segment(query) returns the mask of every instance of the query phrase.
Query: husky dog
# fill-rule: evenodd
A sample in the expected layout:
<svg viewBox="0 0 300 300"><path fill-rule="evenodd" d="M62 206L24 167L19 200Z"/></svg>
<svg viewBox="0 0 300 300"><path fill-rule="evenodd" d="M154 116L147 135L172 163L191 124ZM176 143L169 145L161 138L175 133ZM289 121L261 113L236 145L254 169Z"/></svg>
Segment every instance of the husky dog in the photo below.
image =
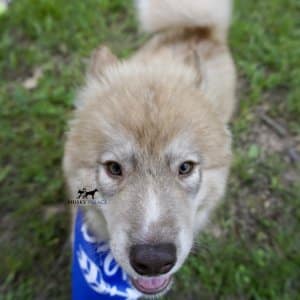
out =
<svg viewBox="0 0 300 300"><path fill-rule="evenodd" d="M115 259L130 277L135 287L145 295L160 296L170 288L172 275L182 266L190 251L196 234L203 230L212 212L220 201L224 193L231 160L231 137L227 125L233 113L235 104L235 68L227 44L227 36L231 15L231 0L141 0L136 3L142 29L154 34L152 38L128 60L120 61L105 47L100 47L93 54L84 85L77 95L77 107L67 136L64 159L64 170L71 197L75 197L80 186L92 186L98 189L98 197L106 201L105 205L84 207L84 215L89 228L100 241L107 240Z"/></svg>

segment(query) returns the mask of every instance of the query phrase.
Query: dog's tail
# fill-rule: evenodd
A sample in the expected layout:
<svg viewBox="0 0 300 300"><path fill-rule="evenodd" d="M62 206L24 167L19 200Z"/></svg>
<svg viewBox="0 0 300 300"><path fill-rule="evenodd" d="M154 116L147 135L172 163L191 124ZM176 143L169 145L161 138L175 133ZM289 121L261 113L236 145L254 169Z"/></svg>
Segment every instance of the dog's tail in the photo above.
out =
<svg viewBox="0 0 300 300"><path fill-rule="evenodd" d="M229 25L230 25L232 5L232 0L136 0L140 22L144 30L148 32L154 32L174 28L191 28L200 27L209 29L220 38L222 39L226 38Z"/></svg>

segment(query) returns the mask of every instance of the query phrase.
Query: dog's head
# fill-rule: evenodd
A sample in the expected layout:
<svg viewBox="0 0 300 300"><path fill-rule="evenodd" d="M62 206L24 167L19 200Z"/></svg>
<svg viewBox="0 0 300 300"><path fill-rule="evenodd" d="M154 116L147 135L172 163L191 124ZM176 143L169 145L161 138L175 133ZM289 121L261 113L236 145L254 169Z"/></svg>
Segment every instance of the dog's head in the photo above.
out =
<svg viewBox="0 0 300 300"><path fill-rule="evenodd" d="M116 260L131 277L135 286L146 294L157 295L165 291L169 286L171 275L179 269L191 249L195 233L203 227L211 211L224 193L231 153L230 147L231 139L225 125L213 110L208 100L195 83L195 75L192 69L183 66L177 67L168 67L160 62L147 66L141 63L130 62L121 64L115 62L100 72L90 71L86 84L79 94L78 99L80 103L71 122L65 150L64 169L72 197L76 197L77 190L83 186L93 186L99 190L98 196L106 200L106 204L85 208L87 221L94 232L100 239L108 239Z"/></svg>

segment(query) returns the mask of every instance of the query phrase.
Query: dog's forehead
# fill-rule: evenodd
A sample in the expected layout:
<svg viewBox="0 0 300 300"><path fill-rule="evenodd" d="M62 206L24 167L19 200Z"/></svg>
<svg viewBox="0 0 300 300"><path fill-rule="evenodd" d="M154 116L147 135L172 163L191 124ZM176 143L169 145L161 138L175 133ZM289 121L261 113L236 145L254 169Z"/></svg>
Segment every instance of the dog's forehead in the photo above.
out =
<svg viewBox="0 0 300 300"><path fill-rule="evenodd" d="M176 158L188 155L194 152L194 157L199 149L197 149L197 143L194 130L187 120L182 118L159 111L155 111L155 106L150 104L149 111L146 108L141 117L123 115L115 118L113 123L108 119L106 126L101 126L106 136L105 151L115 153L121 158L131 158L135 156L142 158L148 157L161 158L163 157Z"/></svg>
<svg viewBox="0 0 300 300"><path fill-rule="evenodd" d="M187 153L197 153L198 157L190 160L199 160L199 154L202 158L203 166L210 168L226 163L230 154L230 137L224 129L224 124L220 122L207 101L202 100L204 95L187 84L183 86L178 84L179 78L174 82L164 81L163 85L156 77L144 74L146 78L126 80L120 75L116 84L108 83L105 89L95 83L98 89L96 94L89 84L80 96L86 98L85 105L78 111L79 121L77 127L80 137L90 138L85 150L93 153L93 157L89 160L91 164L99 157L99 153L110 152L118 154L122 160L127 160L138 154L140 157L165 158L164 156L185 158Z"/></svg>
<svg viewBox="0 0 300 300"><path fill-rule="evenodd" d="M104 150L101 154L101 160L104 161L114 160L125 161L132 161L136 160L141 161L156 161L167 160L169 161L188 160L200 162L201 156L196 146L193 142L192 134L181 132L175 135L175 134L165 139L159 138L158 134L152 136L148 135L146 142L144 139L142 144L141 141L135 134L131 132L119 130L110 135L104 148Z"/></svg>

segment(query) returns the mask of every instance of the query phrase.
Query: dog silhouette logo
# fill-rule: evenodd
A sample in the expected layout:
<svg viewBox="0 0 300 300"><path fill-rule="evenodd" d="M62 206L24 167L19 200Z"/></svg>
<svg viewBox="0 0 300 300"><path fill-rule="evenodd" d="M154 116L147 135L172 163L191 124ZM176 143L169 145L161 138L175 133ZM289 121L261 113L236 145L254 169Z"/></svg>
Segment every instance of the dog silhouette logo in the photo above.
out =
<svg viewBox="0 0 300 300"><path fill-rule="evenodd" d="M83 198L86 191L86 188L82 188L84 189L80 189L79 188L78 193L77 199L81 199L82 196Z"/></svg>
<svg viewBox="0 0 300 300"><path fill-rule="evenodd" d="M77 199L88 199L90 195L90 197L94 200L94 195L95 197L96 192L98 192L98 189L97 188L89 191L88 192L86 188L81 188L83 189L79 189L78 192Z"/></svg>

